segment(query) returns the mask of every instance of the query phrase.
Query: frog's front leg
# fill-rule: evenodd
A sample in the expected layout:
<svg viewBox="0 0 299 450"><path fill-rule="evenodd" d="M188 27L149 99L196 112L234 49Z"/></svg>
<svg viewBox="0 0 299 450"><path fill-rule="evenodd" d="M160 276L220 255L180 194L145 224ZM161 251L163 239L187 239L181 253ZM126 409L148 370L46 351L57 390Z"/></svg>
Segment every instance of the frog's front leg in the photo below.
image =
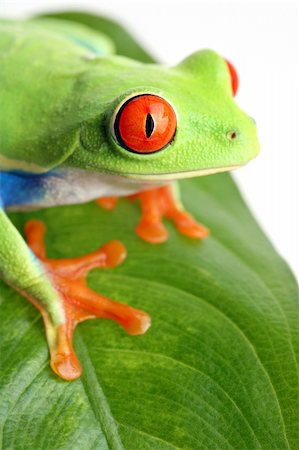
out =
<svg viewBox="0 0 299 450"><path fill-rule="evenodd" d="M106 244L98 250L82 257L70 259L47 259L44 243L45 226L40 221L31 221L27 223L25 231L28 244L33 252L30 251L25 242L2 210L0 208L0 228L1 246L0 251L1 273L2 278L22 295L31 301L39 310L43 316L51 358L51 367L60 376L65 379L70 380L77 378L81 375L81 367L73 349L72 337L75 326L85 320L95 318L103 318L115 320L130 334L143 334L150 325L150 318L146 313L109 299L89 289L85 280L86 273L94 267L113 267L121 263L126 255L126 250L119 241L112 241Z"/></svg>
<svg viewBox="0 0 299 450"><path fill-rule="evenodd" d="M140 192L131 196L127 197L132 200L139 199L141 207L142 213L141 219L139 223L135 228L136 232L142 239L151 243L160 243L165 242L168 238L168 233L162 222L163 216L173 221L178 231L186 236L197 239L202 239L208 236L209 232L207 228L200 224L188 213L184 209L179 198L178 185L174 184L168 185ZM112 209L116 204L116 197L107 197L109 198L97 199L97 203L105 209Z"/></svg>

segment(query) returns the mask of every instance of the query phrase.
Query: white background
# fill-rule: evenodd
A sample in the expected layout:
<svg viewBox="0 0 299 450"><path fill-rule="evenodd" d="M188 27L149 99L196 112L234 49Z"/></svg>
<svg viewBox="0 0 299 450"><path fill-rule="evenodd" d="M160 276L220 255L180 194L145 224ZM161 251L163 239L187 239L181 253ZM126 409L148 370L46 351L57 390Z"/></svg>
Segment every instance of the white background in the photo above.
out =
<svg viewBox="0 0 299 450"><path fill-rule="evenodd" d="M298 187L299 167L298 163L299 143L298 135L299 123L299 2L284 0L243 1L221 0L186 0L182 1L176 0L100 0L73 1L67 0L26 1L0 0L0 17L22 18L42 11L76 9L101 13L120 20L161 61L170 64L175 64L193 51L203 48L212 48L233 62L239 74L240 84L237 101L257 122L261 146L261 153L258 158L245 167L235 172L235 176L248 202L260 223L280 253L290 264L297 274L299 273L299 254Z"/></svg>

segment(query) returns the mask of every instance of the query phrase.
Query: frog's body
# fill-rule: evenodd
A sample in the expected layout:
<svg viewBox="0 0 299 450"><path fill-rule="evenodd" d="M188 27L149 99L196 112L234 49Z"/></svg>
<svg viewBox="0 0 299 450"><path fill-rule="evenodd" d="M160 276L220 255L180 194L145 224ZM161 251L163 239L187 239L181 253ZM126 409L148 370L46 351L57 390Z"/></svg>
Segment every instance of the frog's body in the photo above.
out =
<svg viewBox="0 0 299 450"><path fill-rule="evenodd" d="M0 251L1 274L4 280L35 304L40 309L45 321L53 368L62 377L72 379L80 376L80 367L72 348L72 330L78 322L95 316L116 319L130 334L144 333L150 324L147 314L107 299L89 290L84 279L85 272L96 266L114 266L125 258L125 248L119 243L113 241L91 255L74 260L56 261L46 259L43 241L44 229L42 223L30 222L26 229L28 243L41 263L35 258L5 214L4 209L21 210L97 200L104 207L113 207L112 197L134 195L140 197L144 210L144 217L137 229L138 235L152 242L161 242L168 237L161 223L162 214L173 219L178 229L189 237L202 238L207 235L206 229L184 212L167 184L170 180L232 169L248 161L258 153L258 145L254 123L234 102L232 96L232 69L222 57L209 50L196 53L172 68L141 62L150 59L139 49L140 62L127 57L137 49L132 44L126 55L114 55L114 42L99 32L78 23L55 19L38 19L25 22L0 22L0 99L1 146L0 155L1 184L0 233L2 243Z"/></svg>

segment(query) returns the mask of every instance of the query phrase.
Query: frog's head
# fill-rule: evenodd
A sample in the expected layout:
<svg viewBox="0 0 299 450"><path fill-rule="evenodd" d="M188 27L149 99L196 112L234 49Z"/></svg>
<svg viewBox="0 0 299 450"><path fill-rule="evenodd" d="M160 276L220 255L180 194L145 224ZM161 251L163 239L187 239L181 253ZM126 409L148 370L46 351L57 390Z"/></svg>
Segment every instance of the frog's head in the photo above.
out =
<svg viewBox="0 0 299 450"><path fill-rule="evenodd" d="M233 98L237 85L236 73L230 63L212 51L204 50L191 55L176 66L171 68L161 66L140 64L124 58L107 59L105 68L102 61L90 61L90 72L80 83L85 86L78 101L82 105L79 110L88 111L87 119L82 122L80 128L80 145L67 161L68 165L117 174L136 179L158 180L173 179L206 174L233 169L247 162L257 155L259 148L255 124L252 118L239 108Z"/></svg>

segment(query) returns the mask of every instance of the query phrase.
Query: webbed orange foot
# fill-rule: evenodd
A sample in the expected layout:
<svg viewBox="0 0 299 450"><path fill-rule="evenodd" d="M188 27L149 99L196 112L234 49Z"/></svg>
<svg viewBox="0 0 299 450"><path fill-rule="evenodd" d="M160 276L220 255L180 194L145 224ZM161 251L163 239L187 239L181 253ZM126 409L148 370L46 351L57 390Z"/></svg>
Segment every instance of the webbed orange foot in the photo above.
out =
<svg viewBox="0 0 299 450"><path fill-rule="evenodd" d="M141 220L135 229L136 233L144 240L151 243L160 243L165 242L168 238L168 233L163 224L163 216L173 221L178 231L182 234L195 239L203 239L209 235L209 230L198 222L189 214L183 209L176 199L171 185L161 187L143 191L128 197L131 200L140 199L142 214ZM113 209L116 205L117 201L117 197L107 197L109 198L98 199L97 203L105 209Z"/></svg>
<svg viewBox="0 0 299 450"><path fill-rule="evenodd" d="M140 198L142 213L142 218L136 229L137 234L143 239L152 243L160 243L166 241L168 237L168 233L163 225L162 220L164 216L173 221L178 231L186 236L197 239L202 239L208 236L209 232L204 226L196 222L194 218L182 209L176 200L171 185L165 186L141 192L130 197L133 199Z"/></svg>
<svg viewBox="0 0 299 450"><path fill-rule="evenodd" d="M95 267L110 268L118 265L126 258L126 250L120 241L110 241L96 251L81 257L61 259L50 259L46 257L44 238L46 229L43 223L32 219L26 224L25 231L28 244L40 261L47 274L62 300L65 318L64 323L55 328L50 324L48 311L42 306L34 303L42 313L46 326L51 355L51 367L58 375L67 380L78 378L81 374L81 366L74 352L72 344L73 331L77 324L85 320L96 318L110 319L119 323L129 334L136 335L145 333L150 325L150 317L142 311L112 300L95 292L88 287L85 278L86 274Z"/></svg>

